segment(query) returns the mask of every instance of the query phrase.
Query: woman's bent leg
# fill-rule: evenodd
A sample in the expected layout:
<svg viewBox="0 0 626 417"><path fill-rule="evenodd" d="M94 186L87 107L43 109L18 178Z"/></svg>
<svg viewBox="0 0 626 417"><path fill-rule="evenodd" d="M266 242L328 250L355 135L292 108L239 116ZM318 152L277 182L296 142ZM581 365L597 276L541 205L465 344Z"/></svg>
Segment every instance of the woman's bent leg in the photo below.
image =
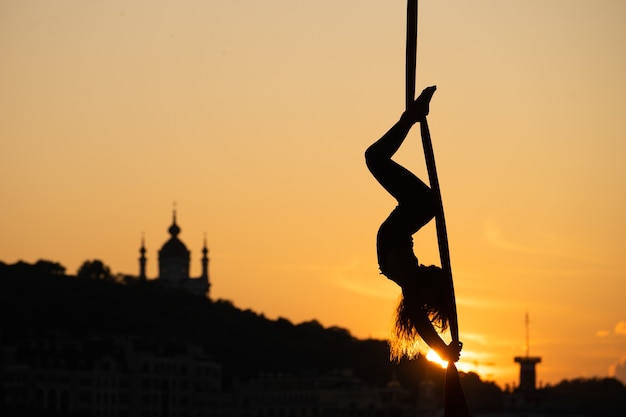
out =
<svg viewBox="0 0 626 417"><path fill-rule="evenodd" d="M396 199L400 205L406 204L419 206L425 203L428 205L432 196L430 188L421 180L408 170L391 159L403 142L407 135L410 128L409 124L400 121L393 126L386 134L368 148L365 153L366 163L369 169L372 174L386 191Z"/></svg>

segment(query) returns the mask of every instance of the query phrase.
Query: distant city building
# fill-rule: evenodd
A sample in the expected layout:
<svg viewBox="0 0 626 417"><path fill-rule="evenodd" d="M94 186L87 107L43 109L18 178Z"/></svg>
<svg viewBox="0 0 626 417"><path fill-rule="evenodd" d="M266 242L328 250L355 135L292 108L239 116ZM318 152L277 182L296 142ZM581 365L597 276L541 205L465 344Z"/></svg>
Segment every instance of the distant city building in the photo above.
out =
<svg viewBox="0 0 626 417"><path fill-rule="evenodd" d="M515 390L510 395L507 399L507 405L510 409L527 412L539 410L545 406L545 399L541 392L537 390L536 383L536 364L541 363L541 357L530 356L529 318L528 312L525 317L526 331L526 352L525 356L520 356L514 357L514 361L520 365L519 383Z"/></svg>
<svg viewBox="0 0 626 417"><path fill-rule="evenodd" d="M429 397L423 397L419 407L415 398L395 381L384 387L376 387L365 383L346 370L320 374L291 375L285 374L264 374L245 382L236 381L231 389L225 390L222 383L222 368L200 347L177 342L157 343L120 338L68 339L56 337L40 338L0 347L0 361L4 364L0 371L0 390L3 402L1 410L8 416L32 416L155 417L166 416L189 417L317 417L326 416L399 417L441 415L440 410L434 403L429 407L435 414L423 413Z"/></svg>
<svg viewBox="0 0 626 417"><path fill-rule="evenodd" d="M536 390L536 372L535 365L541 362L541 357L519 356L514 358L515 362L520 364L519 384L517 389L524 392L531 392Z"/></svg>
<svg viewBox="0 0 626 417"><path fill-rule="evenodd" d="M541 357L530 357L530 345L529 324L530 322L528 312L525 316L526 338L526 352L525 356L518 356L514 358L515 362L520 364L519 384L516 390L527 393L530 393L536 390L536 364L541 363Z"/></svg>
<svg viewBox="0 0 626 417"><path fill-rule="evenodd" d="M354 376L350 369L315 375L264 374L245 383L234 385L232 393L235 405L234 416L249 417L269 417L273 416L298 417L333 416L396 417L415 416L417 412L417 402L410 392L393 381L386 387L370 386Z"/></svg>
<svg viewBox="0 0 626 417"><path fill-rule="evenodd" d="M208 269L209 260L206 238L203 243L201 263L202 271L200 277L194 278L190 278L190 266L191 254L184 243L178 237L181 231L176 221L176 211L174 210L172 223L168 230L170 236L170 240L166 241L158 252L158 256L159 274L157 278L158 282L166 287L183 289L198 296L209 297L210 283ZM140 250L139 267L139 279L144 282L148 279L146 275L146 267L147 261L145 243L142 238Z"/></svg>
<svg viewBox="0 0 626 417"><path fill-rule="evenodd" d="M211 416L221 401L221 366L213 361L200 347L183 345L178 343L156 344L119 339L64 340L41 338L14 345L4 346L0 352L3 363L1 386L6 415L56 415L137 417L148 416Z"/></svg>

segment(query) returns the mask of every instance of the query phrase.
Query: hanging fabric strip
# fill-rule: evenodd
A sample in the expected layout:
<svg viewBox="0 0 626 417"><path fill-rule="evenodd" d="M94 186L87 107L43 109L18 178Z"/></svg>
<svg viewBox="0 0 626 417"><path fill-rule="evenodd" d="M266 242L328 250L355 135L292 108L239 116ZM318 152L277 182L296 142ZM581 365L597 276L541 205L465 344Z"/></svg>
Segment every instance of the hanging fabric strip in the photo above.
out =
<svg viewBox="0 0 626 417"><path fill-rule="evenodd" d="M458 322L447 234L442 199L436 168L433 148L427 121L423 120L420 124L422 139L430 185L435 198L435 215L437 235L442 269L449 278L450 297L452 310L450 314L450 330L453 343L459 343ZM408 108L415 98L417 48L418 0L408 0L407 13L406 71L406 108ZM444 397L444 417L469 417L469 412L457 369L453 362L449 362L446 372Z"/></svg>
<svg viewBox="0 0 626 417"><path fill-rule="evenodd" d="M408 109L410 105L415 99L416 72L417 56L417 36L418 14L418 0L408 0L407 7L407 27L406 50L406 96L405 109Z"/></svg>
<svg viewBox="0 0 626 417"><path fill-rule="evenodd" d="M450 330L453 341L459 342L458 323L450 258L446 227L441 194L436 168L433 149L427 122L421 122L422 130L422 136L426 162L431 189L435 197L436 211L435 217L439 249L442 269L449 279L452 310L450 316ZM406 109L414 101L415 97L417 51L418 17L418 0L408 0L407 7L407 30L406 53Z"/></svg>

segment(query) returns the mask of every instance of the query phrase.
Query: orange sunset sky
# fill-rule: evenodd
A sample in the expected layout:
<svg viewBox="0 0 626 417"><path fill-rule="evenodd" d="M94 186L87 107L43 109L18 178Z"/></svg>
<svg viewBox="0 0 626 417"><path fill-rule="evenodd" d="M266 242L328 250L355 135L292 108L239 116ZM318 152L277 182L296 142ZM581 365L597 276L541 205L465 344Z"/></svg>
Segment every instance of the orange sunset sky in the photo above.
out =
<svg viewBox="0 0 626 417"><path fill-rule="evenodd" d="M295 323L315 319L325 326L341 326L360 338L387 338L400 289L378 273L374 234L395 203L369 175L362 152L397 120L404 105L405 1L355 0L188 0L81 1L5 0L0 3L0 260L6 263L44 259L62 263L72 275L86 259L101 259L116 273L137 274L140 242L145 235L149 277L157 276L157 251L167 239L175 201L182 239L192 252L192 276L199 275L202 243L205 233L210 252L211 295L274 318L283 317ZM544 358L537 368L539 382L553 384L567 378L616 375L626 382L626 220L626 134L626 1L616 0L420 0L417 86L437 85L429 119L444 202L464 351L459 365L503 386L517 382L519 370L512 357L525 354L525 313L530 313L530 353ZM433 223L415 236L415 251L423 264L439 263ZM426 175L417 128L396 159L422 176Z"/></svg>

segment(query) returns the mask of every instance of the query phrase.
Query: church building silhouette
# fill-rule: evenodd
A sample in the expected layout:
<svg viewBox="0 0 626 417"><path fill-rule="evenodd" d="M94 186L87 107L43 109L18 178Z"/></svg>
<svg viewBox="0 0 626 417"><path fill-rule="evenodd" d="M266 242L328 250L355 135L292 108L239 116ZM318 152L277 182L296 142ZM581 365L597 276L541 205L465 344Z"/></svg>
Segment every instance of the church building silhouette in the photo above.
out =
<svg viewBox="0 0 626 417"><path fill-rule="evenodd" d="M202 269L201 277L191 278L189 273L190 267L191 254L184 243L178 237L181 231L176 221L176 210L174 210L172 223L168 230L170 235L170 239L164 243L158 253L159 274L155 281L164 286L170 288L182 289L199 296L209 298L210 283L208 269L209 260L206 239L204 239L201 259ZM139 280L143 282L147 281L146 270L147 259L144 239L142 238L140 250L139 267Z"/></svg>

